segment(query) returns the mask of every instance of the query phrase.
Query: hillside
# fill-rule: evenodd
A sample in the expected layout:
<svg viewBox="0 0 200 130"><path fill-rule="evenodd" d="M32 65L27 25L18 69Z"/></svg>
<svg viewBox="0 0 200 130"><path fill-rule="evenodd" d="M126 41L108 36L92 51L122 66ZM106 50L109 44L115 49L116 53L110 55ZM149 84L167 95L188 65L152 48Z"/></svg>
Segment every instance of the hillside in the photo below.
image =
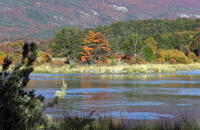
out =
<svg viewBox="0 0 200 130"><path fill-rule="evenodd" d="M79 26L82 28L94 27L100 25L106 25L118 21L126 21L132 19L138 19L161 18L169 18L171 19L179 17L187 17L200 18L200 4L199 0L134 0L5 0L0 0L0 39L11 37L27 37L44 38L48 38L54 34L56 29L66 26Z"/></svg>

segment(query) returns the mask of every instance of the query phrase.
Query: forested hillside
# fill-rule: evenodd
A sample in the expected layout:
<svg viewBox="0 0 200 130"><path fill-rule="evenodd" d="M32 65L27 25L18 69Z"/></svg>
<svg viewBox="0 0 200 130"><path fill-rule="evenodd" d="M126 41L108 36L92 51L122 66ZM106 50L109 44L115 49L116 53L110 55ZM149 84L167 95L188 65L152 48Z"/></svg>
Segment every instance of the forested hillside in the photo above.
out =
<svg viewBox="0 0 200 130"><path fill-rule="evenodd" d="M96 28L92 29L93 31L98 32L102 32L108 40L111 45L111 47L115 50L120 50L120 45L124 37L125 38L126 38L128 34L132 33L137 34L139 35L143 42L149 37L153 37L158 43L159 50L160 49L176 49L180 48L180 46L184 45L189 44L190 41L182 41L185 39L181 37L186 37L186 33L188 37L189 35L190 34L194 34L194 33L199 31L200 25L200 19L193 19L179 18L175 20L168 20L166 19L162 20L158 19L140 20L133 20L126 22L122 22L114 23L108 26L99 26ZM174 41L174 39L177 35L181 35L177 41ZM88 31L87 29L86 32Z"/></svg>
<svg viewBox="0 0 200 130"><path fill-rule="evenodd" d="M133 19L153 19L164 18L173 19L179 17L183 17L200 18L200 4L199 0L147 0L149 1L143 0L0 0L0 37L1 39L13 37L31 37L43 39L47 39L54 35L56 30L64 26L79 26L82 28L95 27L99 25L107 25L119 21L127 21Z"/></svg>

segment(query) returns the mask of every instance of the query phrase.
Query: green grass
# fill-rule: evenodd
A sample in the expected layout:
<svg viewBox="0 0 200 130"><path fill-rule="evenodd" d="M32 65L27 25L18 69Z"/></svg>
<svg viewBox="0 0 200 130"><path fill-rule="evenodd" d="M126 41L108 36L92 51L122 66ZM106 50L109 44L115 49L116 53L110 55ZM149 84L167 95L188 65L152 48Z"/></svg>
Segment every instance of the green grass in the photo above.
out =
<svg viewBox="0 0 200 130"><path fill-rule="evenodd" d="M58 74L119 74L138 73L172 73L177 71L188 70L199 70L200 68L200 63L195 63L191 64L143 64L125 65L99 65L101 66L93 65L76 65L72 67L73 66L68 65L58 66L54 66L50 64L44 64L39 66L35 66L34 69L34 73L39 73Z"/></svg>

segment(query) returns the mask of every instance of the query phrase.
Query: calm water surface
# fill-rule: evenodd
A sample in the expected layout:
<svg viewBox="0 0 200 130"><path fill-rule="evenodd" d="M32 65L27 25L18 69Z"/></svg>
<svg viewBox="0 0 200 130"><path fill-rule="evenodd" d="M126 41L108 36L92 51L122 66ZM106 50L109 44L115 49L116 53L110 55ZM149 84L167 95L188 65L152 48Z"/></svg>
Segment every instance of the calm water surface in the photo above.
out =
<svg viewBox="0 0 200 130"><path fill-rule="evenodd" d="M46 101L44 102L49 102L53 97L56 90L59 90L62 85L63 78L68 85L65 98L58 103L54 108L48 109L44 112L50 114L53 116L62 116L67 113L74 115L79 115L88 116L91 111L95 111L93 117L104 116L110 116L123 118L130 119L159 119L180 118L183 116L200 119L200 71L190 71L180 72L172 74L141 74L119 75L92 75L88 74L82 75L77 74L71 75L59 75L37 74L31 74L31 80L28 85L28 89L35 89L37 94L45 95Z"/></svg>

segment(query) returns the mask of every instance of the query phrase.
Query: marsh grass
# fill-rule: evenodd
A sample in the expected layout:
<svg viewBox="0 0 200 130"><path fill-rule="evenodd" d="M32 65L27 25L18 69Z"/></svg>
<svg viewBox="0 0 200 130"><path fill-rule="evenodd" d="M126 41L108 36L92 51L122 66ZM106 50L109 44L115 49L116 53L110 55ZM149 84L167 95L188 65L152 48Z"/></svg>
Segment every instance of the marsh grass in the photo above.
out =
<svg viewBox="0 0 200 130"><path fill-rule="evenodd" d="M142 120L138 120L118 119L114 119L110 117L99 118L97 119L92 119L88 117L87 118L73 117L68 116L54 120L54 125L47 129L54 130L200 130L200 128L199 123L195 120L191 120L183 118L178 120L169 120L165 119L161 120L146 120L148 121Z"/></svg>
<svg viewBox="0 0 200 130"><path fill-rule="evenodd" d="M98 65L100 66L94 65L75 65L72 67L69 65L58 66L54 66L49 64L44 64L39 66L35 66L34 74L35 73L40 73L59 74L119 74L138 73L171 73L179 71L188 70L199 70L200 68L200 63L194 63L192 64L143 64L125 65Z"/></svg>

